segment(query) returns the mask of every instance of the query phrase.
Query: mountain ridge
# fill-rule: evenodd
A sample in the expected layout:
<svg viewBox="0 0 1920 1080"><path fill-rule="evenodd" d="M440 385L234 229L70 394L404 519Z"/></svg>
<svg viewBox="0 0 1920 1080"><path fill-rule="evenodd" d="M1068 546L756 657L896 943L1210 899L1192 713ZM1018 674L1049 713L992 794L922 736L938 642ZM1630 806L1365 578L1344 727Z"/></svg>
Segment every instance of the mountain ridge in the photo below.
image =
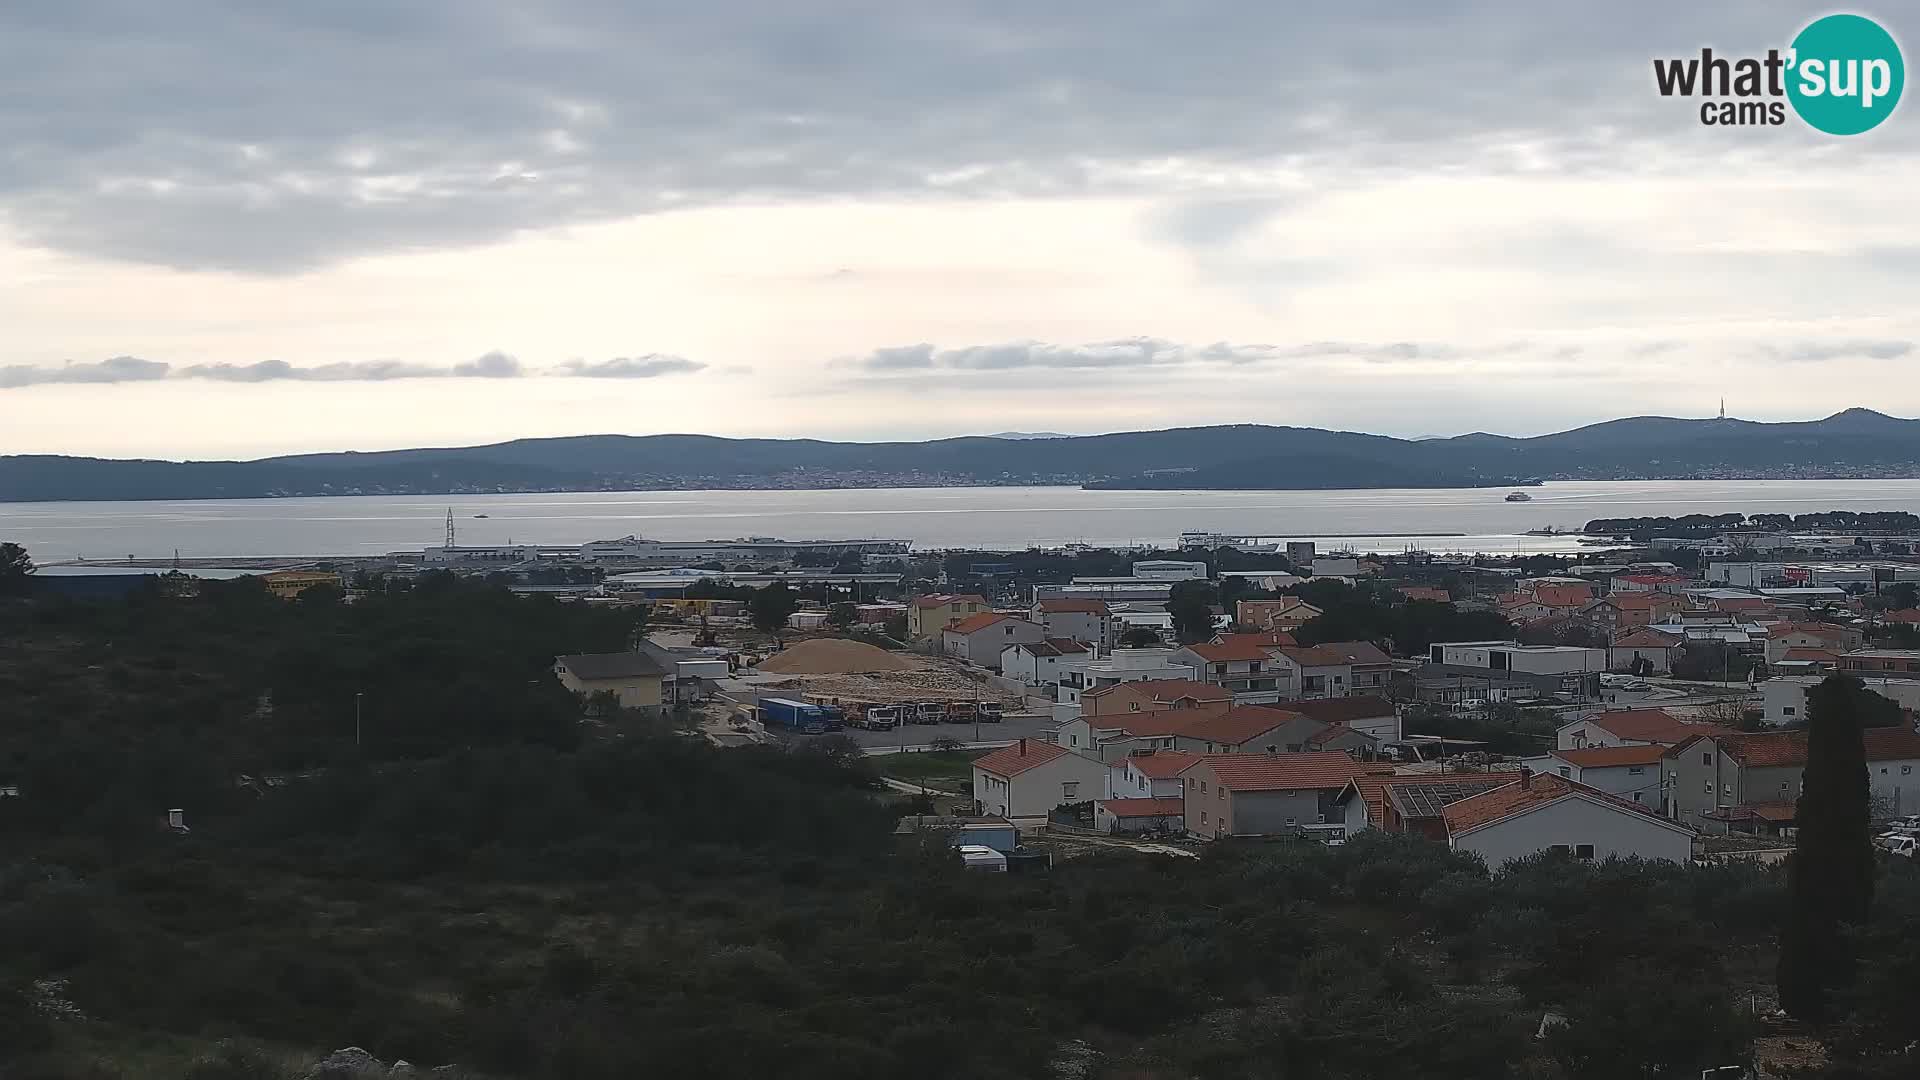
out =
<svg viewBox="0 0 1920 1080"><path fill-rule="evenodd" d="M1649 479L1762 476L1920 476L1920 422L1854 407L1817 420L1772 423L1725 418L1625 417L1538 436L1509 436L1480 432L1417 440L1308 427L1230 424L1073 436L1039 433L866 443L808 439L739 439L690 433L537 437L472 446L294 454L247 460L176 461L53 455L0 455L0 501L114 500L688 488L872 487L1073 484L1106 489L1260 489L1508 486L1548 479Z"/></svg>

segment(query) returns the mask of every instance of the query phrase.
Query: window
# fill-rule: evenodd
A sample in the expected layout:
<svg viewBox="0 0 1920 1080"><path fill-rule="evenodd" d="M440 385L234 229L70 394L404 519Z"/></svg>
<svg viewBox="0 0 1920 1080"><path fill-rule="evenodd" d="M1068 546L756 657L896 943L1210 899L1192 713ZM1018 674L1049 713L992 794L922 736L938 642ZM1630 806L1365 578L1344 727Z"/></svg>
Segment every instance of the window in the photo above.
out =
<svg viewBox="0 0 1920 1080"><path fill-rule="evenodd" d="M1201 823L1204 827L1208 821L1208 816L1206 810L1201 810Z"/></svg>
<svg viewBox="0 0 1920 1080"><path fill-rule="evenodd" d="M1722 785L1722 793L1723 797L1731 797L1732 794L1731 785Z"/></svg>
<svg viewBox="0 0 1920 1080"><path fill-rule="evenodd" d="M1225 788L1216 789L1216 795L1218 800L1223 802L1225 795Z"/></svg>
<svg viewBox="0 0 1920 1080"><path fill-rule="evenodd" d="M1069 734L1070 746L1077 746L1077 734Z"/></svg>
<svg viewBox="0 0 1920 1080"><path fill-rule="evenodd" d="M1628 775L1642 775L1644 772L1644 766L1630 766L1628 770Z"/></svg>
<svg viewBox="0 0 1920 1080"><path fill-rule="evenodd" d="M1562 777L1570 778L1571 774L1570 768L1566 766L1557 767L1557 773Z"/></svg>
<svg viewBox="0 0 1920 1080"><path fill-rule="evenodd" d="M1594 857L1594 846L1590 844L1580 844L1575 847L1574 855L1576 859L1585 860L1592 860Z"/></svg>
<svg viewBox="0 0 1920 1080"><path fill-rule="evenodd" d="M1703 766L1712 766L1713 762L1712 752L1703 752L1701 756L1702 760L1701 762Z"/></svg>
<svg viewBox="0 0 1920 1080"><path fill-rule="evenodd" d="M1633 802L1640 803L1642 800L1642 792L1636 791L1632 793Z"/></svg>
<svg viewBox="0 0 1920 1080"><path fill-rule="evenodd" d="M1782 709L1783 715L1790 716L1796 715L1796 708L1791 706L1787 706Z"/></svg>
<svg viewBox="0 0 1920 1080"><path fill-rule="evenodd" d="M1140 704L1136 702L1129 703L1130 710L1136 712L1140 710Z"/></svg>
<svg viewBox="0 0 1920 1080"><path fill-rule="evenodd" d="M1902 775L1910 775L1912 772L1912 765L1902 765Z"/></svg>
<svg viewBox="0 0 1920 1080"><path fill-rule="evenodd" d="M1711 796L1713 794L1714 788L1712 781L1710 779L1704 782L1704 794Z"/></svg>
<svg viewBox="0 0 1920 1080"><path fill-rule="evenodd" d="M1554 853L1563 855L1568 853L1569 849L1568 845L1562 844L1556 844L1551 846L1549 850Z"/></svg>
<svg viewBox="0 0 1920 1080"><path fill-rule="evenodd" d="M1296 826L1296 819L1290 817L1285 820L1286 826L1291 827Z"/></svg>
<svg viewBox="0 0 1920 1080"><path fill-rule="evenodd" d="M1079 782L1062 782L1062 789L1063 798L1071 800L1076 797L1079 785Z"/></svg>
<svg viewBox="0 0 1920 1080"><path fill-rule="evenodd" d="M1206 781L1203 778L1200 782L1200 790L1202 794L1206 793L1207 789Z"/></svg>

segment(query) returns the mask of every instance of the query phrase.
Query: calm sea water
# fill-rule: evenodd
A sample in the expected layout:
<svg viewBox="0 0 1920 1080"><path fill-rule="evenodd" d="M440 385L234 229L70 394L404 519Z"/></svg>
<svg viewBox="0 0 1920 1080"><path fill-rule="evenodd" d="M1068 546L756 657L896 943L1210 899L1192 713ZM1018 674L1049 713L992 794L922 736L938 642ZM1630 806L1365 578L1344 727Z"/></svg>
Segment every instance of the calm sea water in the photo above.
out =
<svg viewBox="0 0 1920 1080"><path fill-rule="evenodd" d="M663 539L888 537L910 540L920 547L1022 548L1030 545L1164 543L1191 529L1309 540L1379 552L1414 546L1434 551L1543 552L1577 550L1572 538L1523 536L1530 528L1577 528L1591 518L1695 513L1920 510L1920 479L1848 481L1659 481L1554 483L1531 489L1532 502L1506 503L1506 490L1466 489L1252 492L1172 492L1088 491L1066 487L775 491L705 491L91 503L0 503L0 539L23 543L41 563L71 559L169 555L197 558L266 555L372 555L439 544L451 509L462 545L522 542L566 544L633 534Z"/></svg>

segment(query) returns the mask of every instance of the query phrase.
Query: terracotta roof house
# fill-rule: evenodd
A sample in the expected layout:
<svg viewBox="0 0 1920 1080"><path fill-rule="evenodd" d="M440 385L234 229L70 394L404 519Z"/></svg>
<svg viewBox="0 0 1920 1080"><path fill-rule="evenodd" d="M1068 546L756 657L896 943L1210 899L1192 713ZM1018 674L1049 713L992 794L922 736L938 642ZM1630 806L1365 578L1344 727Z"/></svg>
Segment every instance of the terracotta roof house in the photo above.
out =
<svg viewBox="0 0 1920 1080"><path fill-rule="evenodd" d="M1176 735L1194 722L1227 712L1232 706L1231 694L1216 686L1177 680L1153 680L1107 686L1082 696L1083 713L1056 728L1054 739L1061 744L1112 764L1139 750L1174 750Z"/></svg>
<svg viewBox="0 0 1920 1080"><path fill-rule="evenodd" d="M1409 775L1364 775L1355 777L1336 799L1349 838L1369 828L1398 833L1411 833L1435 840L1446 840L1445 822L1440 813L1447 804L1518 780L1518 771L1491 771Z"/></svg>
<svg viewBox="0 0 1920 1080"><path fill-rule="evenodd" d="M1111 798L1141 798L1177 796L1183 792L1183 786L1177 775L1201 756L1170 750L1151 750L1130 754L1108 764L1106 795Z"/></svg>
<svg viewBox="0 0 1920 1080"><path fill-rule="evenodd" d="M1787 651L1798 648L1820 649L1842 654L1861 647L1864 642L1864 634L1858 629L1835 624L1792 622L1779 622L1768 627L1764 657L1768 663L1774 663L1786 658Z"/></svg>
<svg viewBox="0 0 1920 1080"><path fill-rule="evenodd" d="M1450 594L1444 589L1422 586L1400 586L1397 591L1405 601L1429 601L1441 603L1447 603L1451 602Z"/></svg>
<svg viewBox="0 0 1920 1080"><path fill-rule="evenodd" d="M1299 753L1307 750L1306 739L1327 726L1278 706L1251 705L1236 707L1224 713L1194 721L1176 734L1175 748L1184 752L1198 754L1264 753L1270 750Z"/></svg>
<svg viewBox="0 0 1920 1080"><path fill-rule="evenodd" d="M974 799L980 812L1014 818L1044 816L1057 805L1094 800L1103 795L1107 769L1101 762L1048 742L1024 738L1011 745L994 751L972 762Z"/></svg>
<svg viewBox="0 0 1920 1080"><path fill-rule="evenodd" d="M1561 852L1583 860L1630 858L1686 863L1691 860L1694 830L1665 818L1645 807L1557 775L1539 775L1524 771L1517 780L1445 805L1442 811L1448 841L1454 850L1476 853L1492 868L1545 851Z"/></svg>
<svg viewBox="0 0 1920 1080"><path fill-rule="evenodd" d="M1081 671L1094 654L1091 647L1071 639L1047 639L1036 642L1020 642L1003 647L998 667L1005 677L1018 679L1027 686L1056 686L1071 673Z"/></svg>
<svg viewBox="0 0 1920 1080"><path fill-rule="evenodd" d="M1661 744L1636 744L1616 746L1596 746L1579 749L1553 750L1523 763L1536 773L1566 778L1650 809L1659 808L1662 797L1663 760L1668 748Z"/></svg>
<svg viewBox="0 0 1920 1080"><path fill-rule="evenodd" d="M1670 746L1701 734L1726 733L1728 729L1710 724L1692 723L1659 709L1629 709L1594 713L1558 728L1557 749L1578 749L1590 746L1616 746L1638 744L1654 744Z"/></svg>
<svg viewBox="0 0 1920 1080"><path fill-rule="evenodd" d="M1386 694L1392 671L1392 659L1368 641L1327 642L1310 647L1278 649L1278 653L1297 668L1299 673L1298 698L1342 697L1354 693Z"/></svg>
<svg viewBox="0 0 1920 1080"><path fill-rule="evenodd" d="M1246 754L1204 757L1179 774L1185 785L1184 825L1188 834L1204 838L1279 834L1336 821L1334 799L1353 777L1366 774L1363 766L1341 751L1312 753Z"/></svg>
<svg viewBox="0 0 1920 1080"><path fill-rule="evenodd" d="M1095 808L1095 827L1101 831L1114 834L1156 832L1181 832L1184 811L1184 799L1179 796L1152 798L1117 798L1097 802Z"/></svg>
<svg viewBox="0 0 1920 1080"><path fill-rule="evenodd" d="M1663 781L1670 797L1669 810L1677 819L1694 825L1723 821L1728 809L1797 800L1806 758L1806 731L1788 731L1700 735L1670 747L1663 763ZM1920 811L1920 734L1907 727L1868 728L1863 734L1871 794L1881 808L1892 815Z"/></svg>
<svg viewBox="0 0 1920 1080"><path fill-rule="evenodd" d="M990 610L990 605L984 597L977 594L932 594L913 597L907 608L909 638L918 640L937 637L946 626L965 617Z"/></svg>
<svg viewBox="0 0 1920 1080"><path fill-rule="evenodd" d="M1671 672L1673 662L1683 652L1684 640L1644 626L1635 628L1629 628L1615 637L1609 646L1608 668L1615 671L1643 670L1651 674L1665 674Z"/></svg>
<svg viewBox="0 0 1920 1080"><path fill-rule="evenodd" d="M1323 614L1320 609L1294 596L1285 596L1271 600L1243 600L1236 602L1235 623L1259 630L1292 631Z"/></svg>
<svg viewBox="0 0 1920 1080"><path fill-rule="evenodd" d="M1110 649L1116 642L1120 627L1104 601L1089 599L1057 598L1037 600L1030 612L1031 620L1042 625L1048 638L1068 638Z"/></svg>
<svg viewBox="0 0 1920 1080"><path fill-rule="evenodd" d="M1000 670L1001 656L1008 645L1038 643L1046 639L1045 627L1028 620L995 612L981 612L956 621L941 630L942 651L948 656L995 671Z"/></svg>
<svg viewBox="0 0 1920 1080"><path fill-rule="evenodd" d="M1883 612L1880 617L1881 621L1885 623L1907 625L1920 625L1920 609L1909 608L1905 609L1890 610Z"/></svg>

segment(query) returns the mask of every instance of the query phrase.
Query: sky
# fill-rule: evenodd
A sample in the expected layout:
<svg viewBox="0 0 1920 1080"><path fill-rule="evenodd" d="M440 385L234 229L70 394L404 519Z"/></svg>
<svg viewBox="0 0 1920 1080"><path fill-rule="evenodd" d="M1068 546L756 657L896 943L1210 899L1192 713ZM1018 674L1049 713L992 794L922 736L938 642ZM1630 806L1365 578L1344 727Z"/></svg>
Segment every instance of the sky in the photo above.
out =
<svg viewBox="0 0 1920 1080"><path fill-rule="evenodd" d="M482 443L527 436L674 432L876 440L1014 431L1085 433L1223 423L1293 424L1418 437L1481 430L1522 436L1641 414L1809 419L1855 405L1920 416L1920 123L1910 102L1870 134L1838 139L1802 126L1703 127L1692 102L1654 91L1655 57L1764 54L1830 7L1800 3L1273 3L1269 0L638 2L631 0L11 0L0 8L0 452L184 458ZM1920 12L1864 8L1903 42L1920 41Z"/></svg>

